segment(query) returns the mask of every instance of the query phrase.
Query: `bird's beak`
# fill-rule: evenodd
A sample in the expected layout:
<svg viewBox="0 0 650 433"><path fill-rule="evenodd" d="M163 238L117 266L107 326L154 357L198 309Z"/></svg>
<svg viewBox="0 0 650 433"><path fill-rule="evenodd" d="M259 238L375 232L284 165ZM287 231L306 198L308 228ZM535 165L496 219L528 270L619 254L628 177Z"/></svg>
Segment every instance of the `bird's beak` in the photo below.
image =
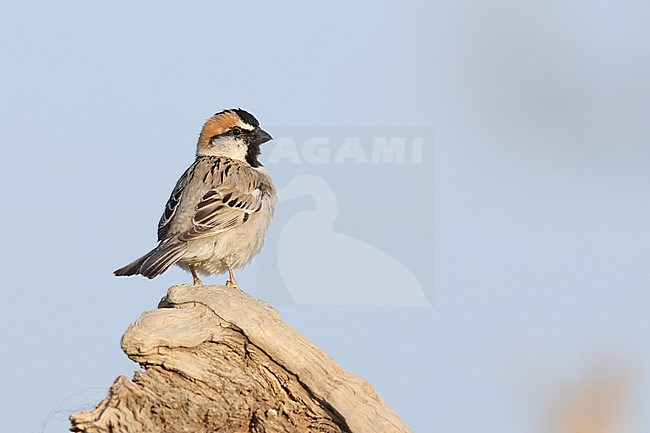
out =
<svg viewBox="0 0 650 433"><path fill-rule="evenodd" d="M259 128L252 133L251 138L251 142L255 144L260 145L269 141L272 140L272 136L269 133Z"/></svg>

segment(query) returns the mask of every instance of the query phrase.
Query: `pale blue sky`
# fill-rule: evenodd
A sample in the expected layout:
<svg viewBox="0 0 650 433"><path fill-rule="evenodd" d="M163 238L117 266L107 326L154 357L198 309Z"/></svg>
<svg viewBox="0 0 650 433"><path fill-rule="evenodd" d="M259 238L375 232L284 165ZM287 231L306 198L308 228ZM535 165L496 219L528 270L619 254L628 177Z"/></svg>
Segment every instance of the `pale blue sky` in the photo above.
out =
<svg viewBox="0 0 650 433"><path fill-rule="evenodd" d="M154 246L156 224L174 182L192 160L195 141L203 120L222 108L240 106L253 112L270 133L302 126L334 134L346 128L391 127L411 135L417 126L434 130L420 166L384 166L268 164L280 188L295 174L316 174L326 179L338 198L339 215L334 228L384 251L417 274L431 307L305 306L289 302L266 271L284 221L294 212L311 207L309 200L288 201L280 210L260 262L236 274L243 289L276 303L283 317L351 371L367 378L415 432L546 432L530 411L549 412L531 394L542 394L559 375L577 382L589 364L615 352L635 377L629 433L650 429L650 300L649 289L650 201L650 7L647 2L480 1L432 2L162 2L4 1L0 18L0 142L2 146L4 258L0 404L0 432L65 432L68 414L101 401L116 375L130 376L136 367L118 348L122 332L144 311L154 308L170 285L190 281L181 270L172 270L156 280L114 278L111 272ZM530 375L551 378L537 390L517 391Z"/></svg>

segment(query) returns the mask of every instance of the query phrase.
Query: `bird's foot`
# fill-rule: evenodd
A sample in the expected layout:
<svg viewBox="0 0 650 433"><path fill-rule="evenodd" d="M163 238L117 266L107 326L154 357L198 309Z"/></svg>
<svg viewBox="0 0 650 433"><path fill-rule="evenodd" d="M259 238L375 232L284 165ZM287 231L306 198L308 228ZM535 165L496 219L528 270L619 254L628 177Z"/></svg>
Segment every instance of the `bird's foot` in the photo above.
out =
<svg viewBox="0 0 650 433"><path fill-rule="evenodd" d="M227 268L229 276L229 278L226 283L226 286L229 287L239 288L233 273L232 268L229 262L225 261Z"/></svg>
<svg viewBox="0 0 650 433"><path fill-rule="evenodd" d="M193 279L193 285L196 286L202 286L203 284L196 273L193 265L188 265L188 267L192 275Z"/></svg>

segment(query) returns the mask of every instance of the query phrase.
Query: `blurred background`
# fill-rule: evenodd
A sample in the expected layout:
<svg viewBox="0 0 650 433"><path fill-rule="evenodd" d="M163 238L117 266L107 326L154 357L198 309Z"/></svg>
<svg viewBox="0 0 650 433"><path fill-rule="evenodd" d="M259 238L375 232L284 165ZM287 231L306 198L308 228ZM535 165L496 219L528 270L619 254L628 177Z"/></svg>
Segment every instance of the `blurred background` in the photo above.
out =
<svg viewBox="0 0 650 433"><path fill-rule="evenodd" d="M330 159L317 167L280 158L267 164L281 189L298 179L323 191L331 190L339 210L331 232L406 274L419 296L406 307L396 297L374 304L368 294L359 301L296 297L283 270L285 222L315 206L309 197L280 203L267 246L252 266L236 273L241 287L277 306L284 318L352 372L367 378L415 432L644 432L650 429L650 2L549 1L372 2L4 2L0 16L0 169L3 175L0 431L53 432L66 430L70 413L99 403L117 375L130 376L137 367L119 349L120 335L143 311L153 309L170 285L191 281L176 268L152 281L143 278L115 279L111 272L155 246L155 226L176 179L191 162L202 121L222 108L240 106L254 113L271 134L289 136L308 127L308 136L341 135L349 128L366 138L374 135L425 136L422 161L409 165L364 165L357 157L339 164ZM372 267L363 253L330 271L347 265L345 277ZM265 146L264 163L278 142Z"/></svg>

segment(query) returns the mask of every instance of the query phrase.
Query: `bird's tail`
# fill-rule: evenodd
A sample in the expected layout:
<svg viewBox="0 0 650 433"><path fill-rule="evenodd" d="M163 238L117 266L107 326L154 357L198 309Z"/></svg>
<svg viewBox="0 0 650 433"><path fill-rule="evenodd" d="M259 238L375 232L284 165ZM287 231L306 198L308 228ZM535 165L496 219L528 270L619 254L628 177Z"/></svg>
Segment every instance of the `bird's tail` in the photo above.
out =
<svg viewBox="0 0 650 433"><path fill-rule="evenodd" d="M163 273L180 259L186 250L187 246L186 242L166 243L162 242L159 246L133 262L113 272L117 276L129 276L139 274L151 279Z"/></svg>

